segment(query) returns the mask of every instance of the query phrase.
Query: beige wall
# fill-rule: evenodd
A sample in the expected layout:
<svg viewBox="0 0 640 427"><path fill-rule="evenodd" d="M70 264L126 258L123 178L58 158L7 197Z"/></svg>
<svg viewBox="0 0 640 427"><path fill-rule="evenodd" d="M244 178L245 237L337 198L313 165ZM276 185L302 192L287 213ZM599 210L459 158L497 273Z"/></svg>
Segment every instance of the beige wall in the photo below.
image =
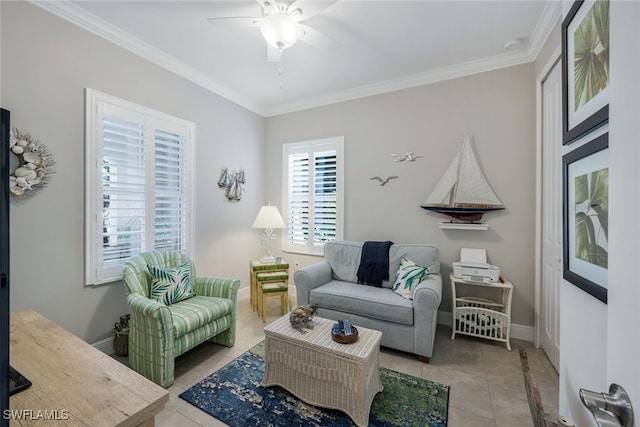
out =
<svg viewBox="0 0 640 427"><path fill-rule="evenodd" d="M40 139L52 151L56 164L50 185L30 199L11 206L11 310L34 309L90 343L111 336L112 326L119 316L129 312L121 283L92 287L84 287L84 88L89 87L196 123L195 226L195 256L199 272L208 275L221 275L242 279L245 287L248 281L247 260L260 255L259 236L250 226L262 202L263 148L264 119L222 98L26 2L1 2L2 60L2 106L12 112L12 125ZM233 169L245 168L247 175L246 193L240 203L229 203L215 184L222 167Z"/></svg>
<svg viewBox="0 0 640 427"><path fill-rule="evenodd" d="M266 192L270 200L281 205L281 144L340 135L345 136L345 240L390 240L400 243L432 243L440 248L445 288L441 311L451 312L451 302L448 276L451 263L458 260L460 247L486 248L491 262L501 267L503 275L515 283L513 323L534 326L535 133L535 79L533 63L477 75L270 118L266 119L266 139L267 147ZM473 135L479 160L491 185L507 207L506 211L486 214L484 221L491 225L488 231L441 230L438 225L445 217L424 211L419 206L428 196L455 155L460 140L467 131ZM424 157L414 162L395 163L389 153L402 153L412 151ZM303 265L317 262L318 258L293 254L283 254L291 262L297 260ZM396 175L400 176L383 187L368 179L375 175L383 176Z"/></svg>

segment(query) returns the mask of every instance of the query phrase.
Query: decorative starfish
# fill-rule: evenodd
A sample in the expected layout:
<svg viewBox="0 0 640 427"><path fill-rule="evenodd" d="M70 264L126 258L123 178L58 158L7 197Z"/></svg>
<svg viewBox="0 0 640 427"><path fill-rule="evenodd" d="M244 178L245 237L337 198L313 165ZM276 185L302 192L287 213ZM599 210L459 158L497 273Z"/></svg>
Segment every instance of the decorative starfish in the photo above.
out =
<svg viewBox="0 0 640 427"><path fill-rule="evenodd" d="M387 184L391 179L396 179L400 177L396 176L390 176L388 177L384 180L378 176L374 176L376 177L372 177L368 179L373 180L377 180L380 182L380 186L383 186Z"/></svg>

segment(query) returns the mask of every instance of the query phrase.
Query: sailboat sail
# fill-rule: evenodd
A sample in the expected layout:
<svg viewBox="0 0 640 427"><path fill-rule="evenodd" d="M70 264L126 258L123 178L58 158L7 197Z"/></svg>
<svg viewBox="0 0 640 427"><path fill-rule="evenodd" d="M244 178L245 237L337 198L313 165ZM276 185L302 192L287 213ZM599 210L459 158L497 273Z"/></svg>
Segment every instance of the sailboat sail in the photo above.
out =
<svg viewBox="0 0 640 427"><path fill-rule="evenodd" d="M503 204L493 190L483 174L473 151L469 135L466 135L456 156L435 188L421 207L425 209L446 214L458 219L469 221L476 221L481 219L483 213L491 210L504 209Z"/></svg>
<svg viewBox="0 0 640 427"><path fill-rule="evenodd" d="M226 168L222 170L218 181L217 184L220 188L227 188L231 186L231 176L228 171Z"/></svg>
<svg viewBox="0 0 640 427"><path fill-rule="evenodd" d="M453 202L453 197L458 173L460 152L458 152L443 176L431 194L424 203L424 205L429 205L450 206Z"/></svg>

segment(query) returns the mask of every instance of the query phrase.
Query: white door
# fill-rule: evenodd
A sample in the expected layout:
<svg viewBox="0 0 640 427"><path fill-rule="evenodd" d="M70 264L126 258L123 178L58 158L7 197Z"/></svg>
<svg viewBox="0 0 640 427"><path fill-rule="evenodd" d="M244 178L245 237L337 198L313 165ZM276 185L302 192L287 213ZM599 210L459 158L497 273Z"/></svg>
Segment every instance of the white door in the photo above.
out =
<svg viewBox="0 0 640 427"><path fill-rule="evenodd" d="M610 38L609 147L609 234L608 293L606 306L569 283L562 288L562 349L560 371L560 413L571 416L576 426L593 427L597 425L590 412L581 404L578 392L581 387L598 392L607 392L611 383L616 383L624 387L629 394L636 418L635 426L640 426L640 286L640 221L638 217L640 210L640 73L640 50L638 46L640 35L640 2L610 1Z"/></svg>
<svg viewBox="0 0 640 427"><path fill-rule="evenodd" d="M640 205L640 92L640 50L638 43L640 36L640 3L611 1L610 6L610 41L611 45L610 62L610 127L609 150L609 260L607 330L607 383L619 383L629 393L636 415L635 426L640 426L640 283L640 223L638 216Z"/></svg>
<svg viewBox="0 0 640 427"><path fill-rule="evenodd" d="M541 224L540 236L541 244L540 286L538 327L539 343L556 369L559 369L560 346L559 342L560 286L562 275L562 184L561 167L562 109L561 63L557 61L542 82L540 107L541 111Z"/></svg>

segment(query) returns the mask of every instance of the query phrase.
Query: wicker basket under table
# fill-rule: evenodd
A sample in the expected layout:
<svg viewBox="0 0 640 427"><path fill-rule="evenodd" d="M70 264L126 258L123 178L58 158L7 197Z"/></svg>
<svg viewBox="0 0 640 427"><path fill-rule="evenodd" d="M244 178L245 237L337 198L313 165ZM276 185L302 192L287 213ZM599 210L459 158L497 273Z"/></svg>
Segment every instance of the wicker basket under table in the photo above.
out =
<svg viewBox="0 0 640 427"><path fill-rule="evenodd" d="M376 394L383 389L379 376L379 352L381 332L359 327L359 339L353 344L340 344L332 340L331 331L334 321L315 317L312 322L314 329L304 334L290 326L288 314L265 327L265 370L262 386L280 386L311 405L340 410L348 414L359 427L368 425L371 404Z"/></svg>

